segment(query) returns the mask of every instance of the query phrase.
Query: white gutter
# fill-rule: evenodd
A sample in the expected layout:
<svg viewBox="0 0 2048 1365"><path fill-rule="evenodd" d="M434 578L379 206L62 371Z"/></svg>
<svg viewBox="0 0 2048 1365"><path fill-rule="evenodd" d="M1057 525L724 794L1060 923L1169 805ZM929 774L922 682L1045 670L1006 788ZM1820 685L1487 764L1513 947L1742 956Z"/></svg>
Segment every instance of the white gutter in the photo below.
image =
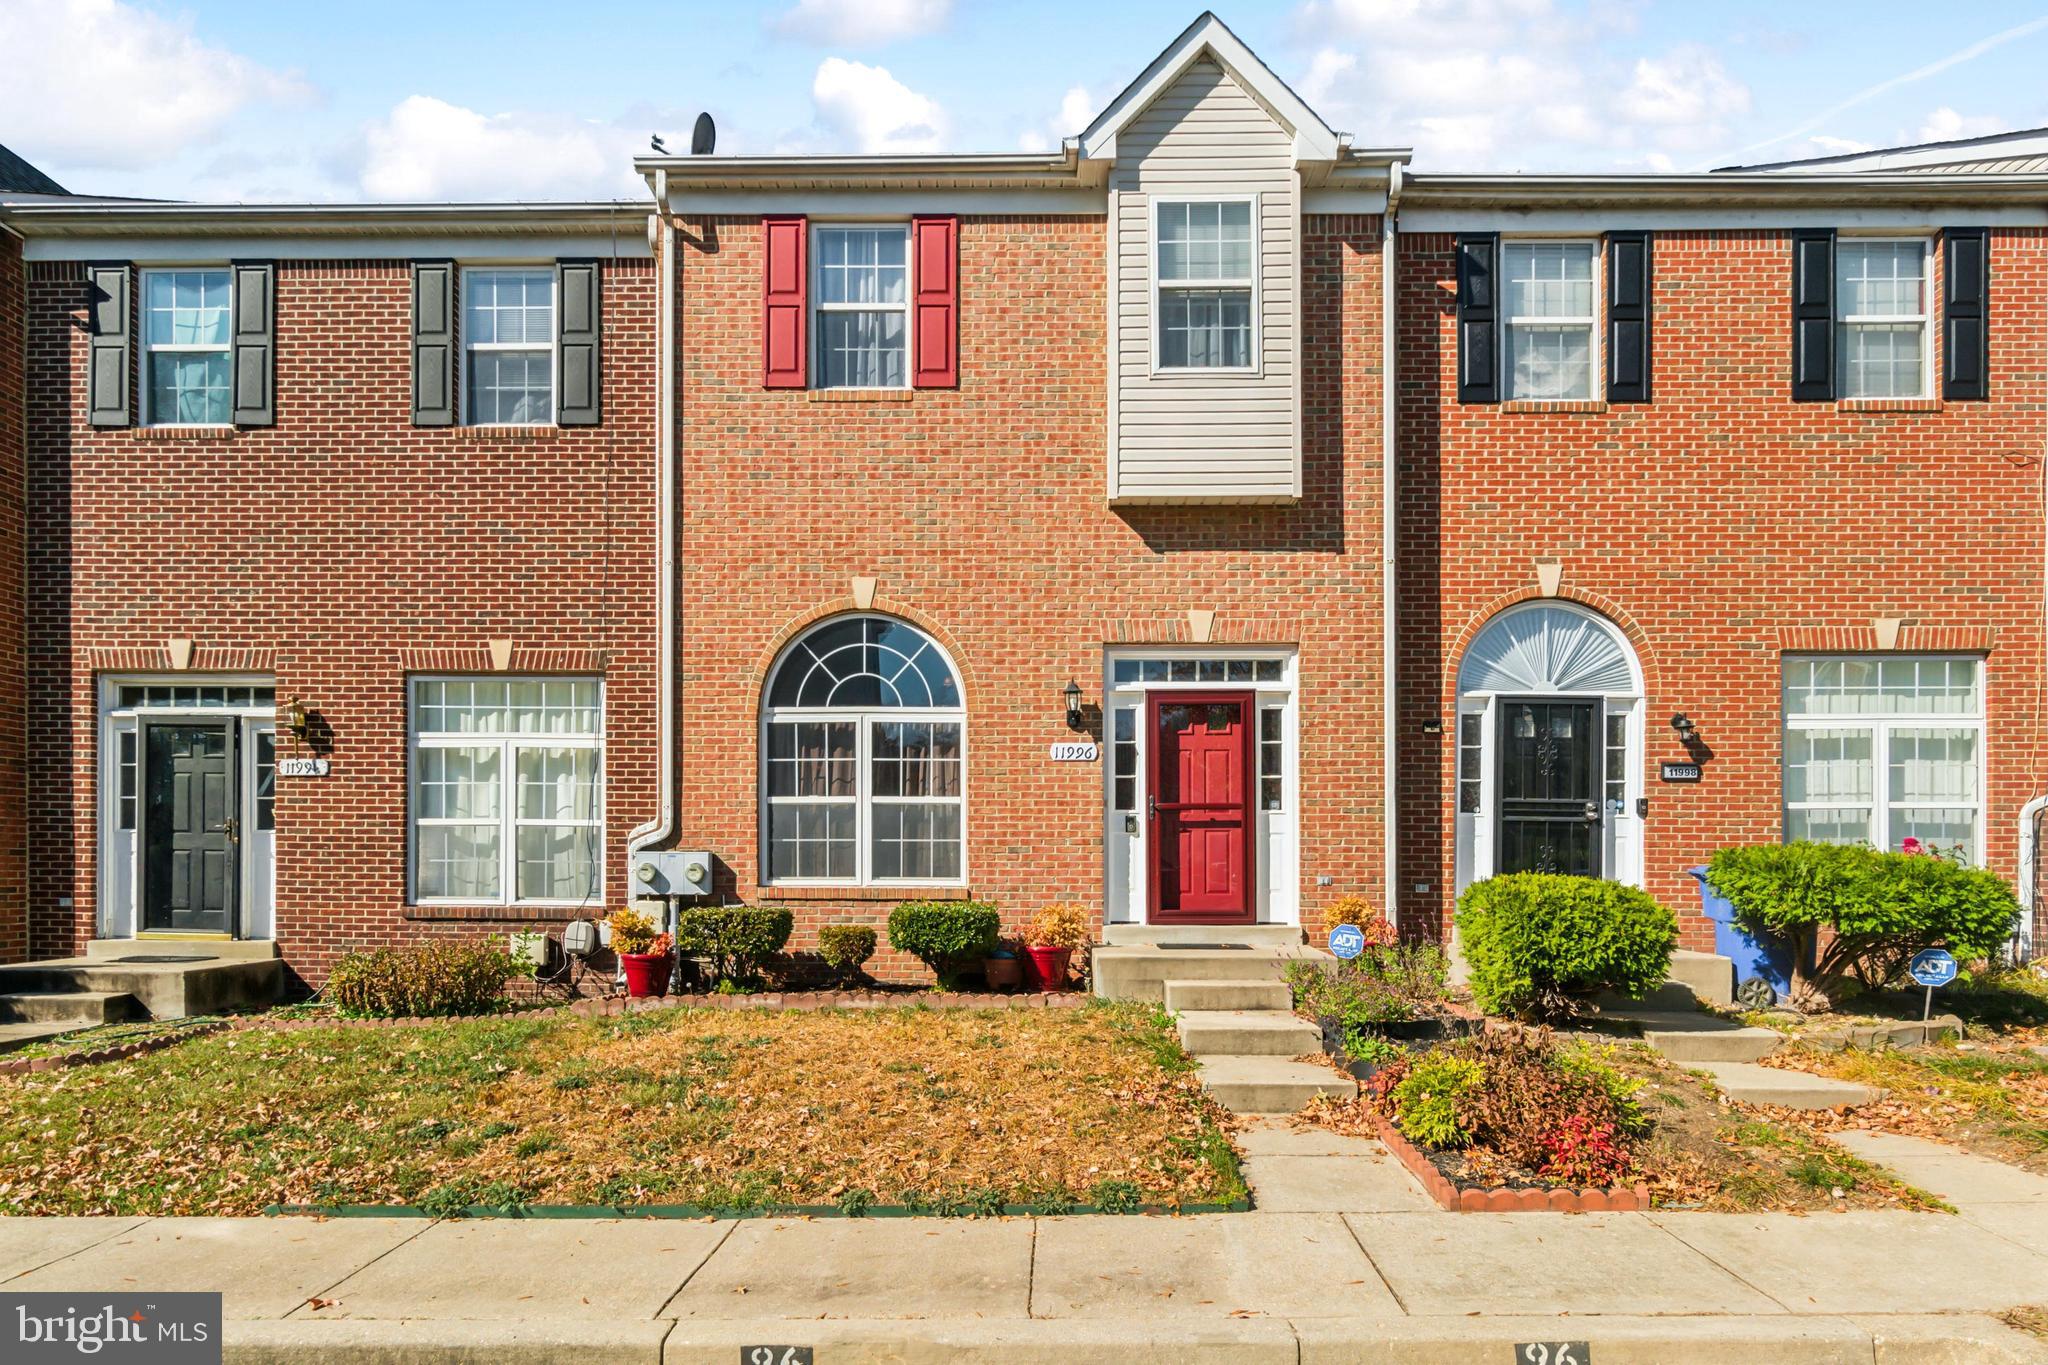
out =
<svg viewBox="0 0 2048 1365"><path fill-rule="evenodd" d="M1384 915L1390 925L1399 924L1398 738L1397 525L1397 376L1398 334L1396 319L1398 209L1404 169L1400 161L1390 164L1382 242L1383 297L1382 342L1382 540L1383 854L1386 884Z"/></svg>
<svg viewBox="0 0 2048 1365"><path fill-rule="evenodd" d="M633 857L642 850L668 842L675 834L677 771L674 726L678 617L675 598L678 575L676 524L680 490L676 446L675 380L676 362L674 339L676 314L677 240L673 220L668 210L667 170L657 168L650 179L656 206L650 236L659 235L659 288L657 353L658 489L657 674L658 695L656 780L658 797L655 816L630 831L626 852L627 885L632 886Z"/></svg>

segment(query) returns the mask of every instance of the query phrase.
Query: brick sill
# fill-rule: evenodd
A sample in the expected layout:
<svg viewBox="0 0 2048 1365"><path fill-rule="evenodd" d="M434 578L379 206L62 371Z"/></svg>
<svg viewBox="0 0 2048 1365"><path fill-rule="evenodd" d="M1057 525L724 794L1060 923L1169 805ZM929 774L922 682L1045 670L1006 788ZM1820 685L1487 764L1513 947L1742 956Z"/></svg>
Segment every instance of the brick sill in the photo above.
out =
<svg viewBox="0 0 2048 1365"><path fill-rule="evenodd" d="M131 428L130 437L137 441L153 443L206 443L229 442L235 440L239 433L237 428L231 425L218 426L142 427Z"/></svg>
<svg viewBox="0 0 2048 1365"><path fill-rule="evenodd" d="M971 889L957 886L923 887L911 886L863 887L794 886L759 886L749 899L757 903L857 901L863 902L944 901L964 901L972 898Z"/></svg>
<svg viewBox="0 0 2048 1365"><path fill-rule="evenodd" d="M907 403L913 401L914 391L907 389L813 389L807 391L807 401L813 403Z"/></svg>
<svg viewBox="0 0 2048 1365"><path fill-rule="evenodd" d="M1942 399L1862 399L1858 400L1838 400L1836 406L1838 412L1907 413L1924 413L1939 412L1943 410Z"/></svg>
<svg viewBox="0 0 2048 1365"><path fill-rule="evenodd" d="M434 921L496 923L565 923L580 919L602 919L606 913L603 905L576 906L500 905L406 905L401 908L401 918L410 921Z"/></svg>
<svg viewBox="0 0 2048 1365"><path fill-rule="evenodd" d="M1610 404L1600 400L1511 400L1500 403L1497 407L1503 412L1526 413L1583 414L1594 415L1607 413Z"/></svg>

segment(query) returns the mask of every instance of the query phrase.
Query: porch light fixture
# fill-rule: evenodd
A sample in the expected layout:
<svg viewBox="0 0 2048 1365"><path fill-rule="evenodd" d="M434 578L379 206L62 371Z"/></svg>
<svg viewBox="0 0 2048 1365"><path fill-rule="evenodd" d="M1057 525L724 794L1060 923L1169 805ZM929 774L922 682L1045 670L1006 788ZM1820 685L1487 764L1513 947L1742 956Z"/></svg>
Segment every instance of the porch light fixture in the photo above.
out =
<svg viewBox="0 0 2048 1365"><path fill-rule="evenodd" d="M287 728L297 739L304 740L308 729L308 713L306 708L298 697L294 695L287 707Z"/></svg>
<svg viewBox="0 0 2048 1365"><path fill-rule="evenodd" d="M1081 704L1082 690L1078 682L1070 681L1063 690L1065 702L1065 717L1068 728L1072 730L1080 730L1083 725Z"/></svg>
<svg viewBox="0 0 2048 1365"><path fill-rule="evenodd" d="M1686 713L1679 713L1672 716L1669 724L1677 733L1682 744L1690 745L1698 738L1698 727Z"/></svg>

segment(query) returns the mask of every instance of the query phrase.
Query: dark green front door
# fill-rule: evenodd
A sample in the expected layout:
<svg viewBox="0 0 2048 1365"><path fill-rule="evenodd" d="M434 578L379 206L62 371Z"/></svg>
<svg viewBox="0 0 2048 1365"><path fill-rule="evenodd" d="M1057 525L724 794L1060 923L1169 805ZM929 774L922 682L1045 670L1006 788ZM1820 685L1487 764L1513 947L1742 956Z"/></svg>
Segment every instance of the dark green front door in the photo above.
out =
<svg viewBox="0 0 2048 1365"><path fill-rule="evenodd" d="M145 724L143 758L145 801L142 851L143 929L160 931L233 933L239 879L236 774L232 723L223 721L164 721Z"/></svg>

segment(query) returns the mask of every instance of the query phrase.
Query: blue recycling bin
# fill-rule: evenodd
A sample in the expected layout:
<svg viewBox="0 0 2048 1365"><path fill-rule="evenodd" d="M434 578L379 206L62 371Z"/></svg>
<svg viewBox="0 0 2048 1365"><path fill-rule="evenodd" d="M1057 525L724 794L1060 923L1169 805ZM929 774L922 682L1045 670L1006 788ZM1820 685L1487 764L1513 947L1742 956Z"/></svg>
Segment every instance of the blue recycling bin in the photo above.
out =
<svg viewBox="0 0 2048 1365"><path fill-rule="evenodd" d="M1736 982L1735 995L1739 1003L1755 1008L1769 1006L1790 995L1793 954L1790 945L1774 937L1758 937L1739 925L1734 905L1708 883L1706 866L1687 869L1699 884L1703 914L1715 924L1715 951L1733 962Z"/></svg>

